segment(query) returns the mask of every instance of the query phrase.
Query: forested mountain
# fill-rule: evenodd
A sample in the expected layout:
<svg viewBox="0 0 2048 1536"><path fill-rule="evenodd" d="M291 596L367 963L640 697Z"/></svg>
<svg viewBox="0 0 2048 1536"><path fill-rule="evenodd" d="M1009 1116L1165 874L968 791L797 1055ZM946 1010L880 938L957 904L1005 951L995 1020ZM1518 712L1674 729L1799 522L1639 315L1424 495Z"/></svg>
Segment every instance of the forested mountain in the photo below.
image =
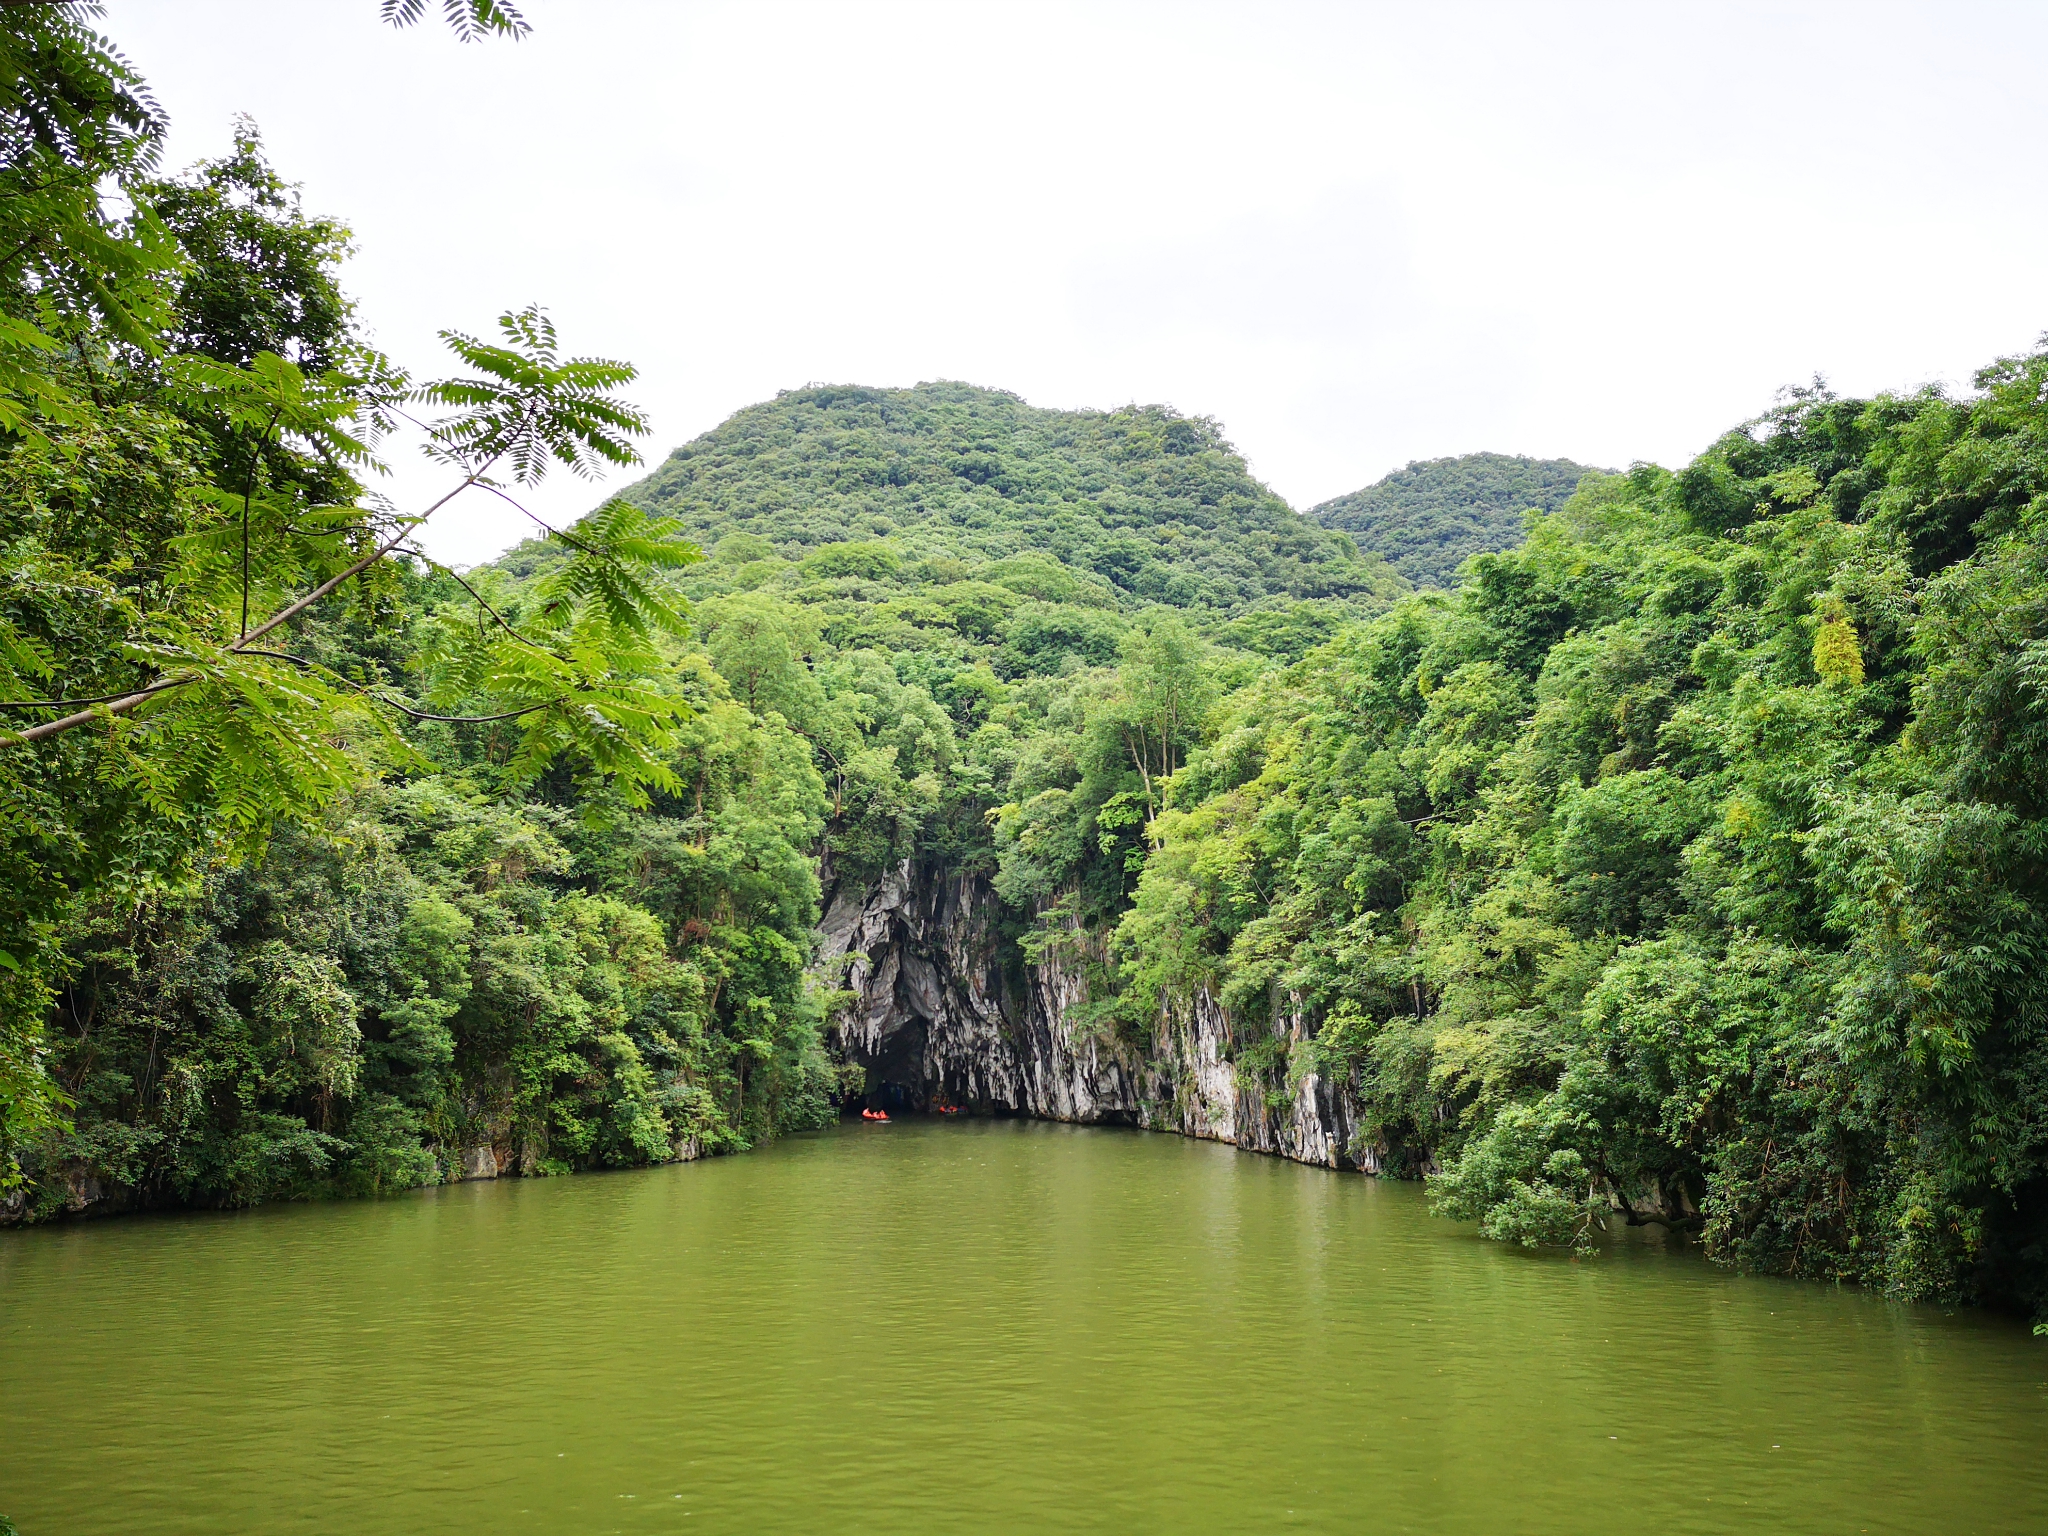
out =
<svg viewBox="0 0 2048 1536"><path fill-rule="evenodd" d="M717 1152L828 1118L841 1075L819 1044L827 993L805 975L820 894L818 860L855 879L921 852L993 870L990 827L1026 742L1072 733L1092 708L1090 737L1056 749L1088 767L1070 831L1097 846L1096 916L1114 912L1164 776L1179 768L1189 725L1177 720L1162 738L1117 692L1120 658L1176 678L1200 664L1203 690L1309 646L1398 599L1403 583L1254 484L1211 427L1159 411L1040 413L999 392L940 384L906 392L808 391L750 409L678 453L625 497L698 533L714 554L663 579L693 632L667 642L653 687L681 715L645 804L586 760L535 764L503 723L418 720L404 726L405 752L243 861L230 844L136 900L126 886L68 907L50 1062L71 1103L71 1129L20 1149L26 1213L52 1213L98 1189L125 1199L240 1203L287 1194L380 1191L482 1171L548 1172ZM539 633L579 550L624 502L465 576L400 566L370 610L297 620L292 651L340 677L427 693L462 622ZM1189 621L1143 598L1145 591L1190 599Z"/></svg>
<svg viewBox="0 0 2048 1536"><path fill-rule="evenodd" d="M831 544L850 548L805 567L815 577L870 576L920 558L983 564L1017 556L1051 557L1121 603L1151 602L1228 614L1277 599L1329 598L1384 603L1403 589L1377 557L1360 557L1350 540L1323 532L1250 476L1214 422L1152 407L1103 412L1036 410L1013 395L954 382L899 390L815 386L742 411L713 432L678 450L628 498L676 519L710 547L731 536L765 538L786 556L803 557Z"/></svg>
<svg viewBox="0 0 2048 1536"><path fill-rule="evenodd" d="M1014 985L1059 967L1075 1031L1108 1059L1142 1062L1197 1001L1225 1017L1229 1071L1255 1106L1282 1103L1312 1075L1358 1104L1352 1160L1430 1178L1439 1208L1505 1240L1574 1247L1615 1216L1695 1229L1714 1257L1764 1270L1870 1282L1900 1295L2048 1306L2048 345L1987 366L1968 396L1792 394L1682 468L1514 482L1492 504L1550 500L1517 549L1472 554L1457 589L1421 591L1253 483L1214 425L1157 408L1057 413L967 385L805 389L743 411L576 524L474 573L437 568L362 491L372 427L400 409L435 411L431 448L458 490L631 459L624 365L565 356L537 310L510 314L490 341L450 334L461 375L417 385L362 345L338 278L345 232L305 215L248 133L233 159L165 177L147 152L162 127L115 60L55 8L6 8L0 32L59 50L91 131L38 148L40 199L0 200L15 265L0 273L0 676L14 729L1 740L0 1197L15 1218L123 1201L219 1203L400 1188L474 1172L550 1173L732 1150L827 1118L866 1081L824 1044L844 976L815 964L822 883L981 882L1001 911L991 938ZM1440 531L1458 480L1417 465L1408 528ZM91 191L112 175L139 211L112 221Z"/></svg>
<svg viewBox="0 0 2048 1536"><path fill-rule="evenodd" d="M1384 556L1402 576L1419 587L1450 587L1462 562L1471 555L1512 549L1521 542L1527 511L1555 512L1573 492L1590 467L1562 459L1541 460L1489 453L1474 453L1451 458L1412 462L1362 490L1318 504L1308 514L1327 527L1349 532L1362 548Z"/></svg>

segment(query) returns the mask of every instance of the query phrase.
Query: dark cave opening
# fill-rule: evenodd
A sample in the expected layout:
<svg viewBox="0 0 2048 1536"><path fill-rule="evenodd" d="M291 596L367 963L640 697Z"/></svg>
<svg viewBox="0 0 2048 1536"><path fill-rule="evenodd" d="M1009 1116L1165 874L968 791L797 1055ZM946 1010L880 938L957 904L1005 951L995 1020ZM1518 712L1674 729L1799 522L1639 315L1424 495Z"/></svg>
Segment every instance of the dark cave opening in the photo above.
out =
<svg viewBox="0 0 2048 1536"><path fill-rule="evenodd" d="M866 1093L848 1095L841 1105L842 1114L853 1116L864 1110L878 1110L891 1115L959 1114L987 1117L1010 1117L1017 1112L1014 1106L973 1092L968 1082L957 1074L930 1075L927 1069L928 1020L915 1014L886 1033L880 1050L873 1053L849 1052L849 1059L866 1069Z"/></svg>
<svg viewBox="0 0 2048 1536"><path fill-rule="evenodd" d="M852 1116L864 1109L880 1110L892 1116L911 1115L957 1115L1002 1118L1014 1116L1018 1111L1006 1102L970 1095L956 1084L885 1077L870 1069L866 1094L849 1096L841 1106L842 1114Z"/></svg>

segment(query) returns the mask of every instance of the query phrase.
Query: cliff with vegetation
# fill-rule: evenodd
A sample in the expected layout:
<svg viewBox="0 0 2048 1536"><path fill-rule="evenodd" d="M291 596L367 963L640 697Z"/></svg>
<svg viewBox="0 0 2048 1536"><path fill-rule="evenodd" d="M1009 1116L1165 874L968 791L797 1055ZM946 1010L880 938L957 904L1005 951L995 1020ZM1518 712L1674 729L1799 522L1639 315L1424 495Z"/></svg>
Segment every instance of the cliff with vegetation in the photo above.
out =
<svg viewBox="0 0 2048 1536"><path fill-rule="evenodd" d="M2040 1305L2043 1277L2044 1028L2043 708L2032 674L2048 599L2048 352L1993 363L1962 400L1934 391L1862 401L1796 392L1680 470L1592 476L1513 553L1478 557L1457 593L1416 595L1299 653L1248 658L1226 626L1155 613L1132 627L1112 674L1075 666L1052 684L1014 680L991 796L989 852L939 854L938 870L979 874L1017 934L1010 1007L982 1006L985 1027L961 1031L950 997L1005 995L994 959L977 979L932 933L994 934L986 897L943 904L972 918L872 924L842 1036L857 1057L933 1092L976 1092L947 1074L962 1055L1006 1064L999 1098L1038 1113L1166 1125L1321 1159L1432 1175L1440 1207L1510 1241L1575 1244L1598 1222L1654 1220L1698 1232L1714 1255L1755 1268L1865 1281L1899 1293ZM924 1037L907 1059L890 1028Z"/></svg>
<svg viewBox="0 0 2048 1536"><path fill-rule="evenodd" d="M1360 1114L1349 1078L1325 1079L1312 1069L1282 1084L1240 1072L1234 1022L1209 993L1199 993L1162 1011L1142 1040L1121 1039L1088 1025L1091 997L1088 968L1071 953L1049 952L1019 968L1003 942L1006 907L986 879L906 862L874 882L856 881L834 892L820 930L820 961L844 986L832 1021L831 1044L841 1059L861 1071L864 1098L890 1111L995 1111L1077 1123L1129 1125L1205 1138L1329 1167L1381 1171L1379 1147L1355 1135Z"/></svg>

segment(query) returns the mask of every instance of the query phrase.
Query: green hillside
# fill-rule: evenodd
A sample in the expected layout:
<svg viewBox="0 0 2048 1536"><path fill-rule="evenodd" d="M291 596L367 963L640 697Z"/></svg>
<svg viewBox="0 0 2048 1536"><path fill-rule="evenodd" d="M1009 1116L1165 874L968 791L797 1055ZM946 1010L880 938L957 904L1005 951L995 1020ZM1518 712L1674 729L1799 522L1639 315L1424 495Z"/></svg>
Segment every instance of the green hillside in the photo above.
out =
<svg viewBox="0 0 2048 1536"><path fill-rule="evenodd" d="M972 565L1019 556L1050 557L1123 606L1150 602L1231 614L1273 599L1337 599L1379 607L1403 590L1378 557L1360 557L1350 539L1324 531L1253 479L1214 423L1154 406L1104 412L1040 410L1005 392L942 381L899 391L836 386L781 393L675 451L649 478L626 493L637 504L679 519L691 533L735 556L761 539L815 577L893 577L906 562L925 560L915 579L942 583L960 561ZM816 560L821 547L871 543L874 549Z"/></svg>
<svg viewBox="0 0 2048 1536"><path fill-rule="evenodd" d="M1317 505L1308 514L1326 527L1350 532L1363 549L1379 553L1416 587L1452 586L1459 566L1469 555L1513 549L1522 542L1524 513L1531 508L1553 513L1565 502L1591 467L1564 459L1538 459L1489 453L1413 462L1363 489Z"/></svg>

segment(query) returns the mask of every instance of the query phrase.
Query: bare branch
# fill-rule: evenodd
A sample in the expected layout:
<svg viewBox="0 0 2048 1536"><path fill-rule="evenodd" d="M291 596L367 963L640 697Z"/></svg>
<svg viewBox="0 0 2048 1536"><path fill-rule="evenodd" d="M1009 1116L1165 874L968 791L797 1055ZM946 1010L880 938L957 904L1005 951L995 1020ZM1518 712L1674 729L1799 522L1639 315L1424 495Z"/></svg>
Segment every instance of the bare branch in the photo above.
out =
<svg viewBox="0 0 2048 1536"><path fill-rule="evenodd" d="M0 701L0 709L34 709L58 707L78 707L110 702L126 697L125 693L85 698L67 698L40 700ZM7 0L0 0L1 5Z"/></svg>
<svg viewBox="0 0 2048 1536"><path fill-rule="evenodd" d="M561 659L558 653L524 636L499 613L459 572L428 555L415 544L403 552L417 557L436 570L456 581L477 603L480 609L491 617L504 632L520 643L555 659Z"/></svg>
<svg viewBox="0 0 2048 1536"><path fill-rule="evenodd" d="M572 535L549 524L531 511L499 486L485 482L479 482L482 488L498 496L507 502L551 536L586 554L616 564L603 552L581 541Z"/></svg>

